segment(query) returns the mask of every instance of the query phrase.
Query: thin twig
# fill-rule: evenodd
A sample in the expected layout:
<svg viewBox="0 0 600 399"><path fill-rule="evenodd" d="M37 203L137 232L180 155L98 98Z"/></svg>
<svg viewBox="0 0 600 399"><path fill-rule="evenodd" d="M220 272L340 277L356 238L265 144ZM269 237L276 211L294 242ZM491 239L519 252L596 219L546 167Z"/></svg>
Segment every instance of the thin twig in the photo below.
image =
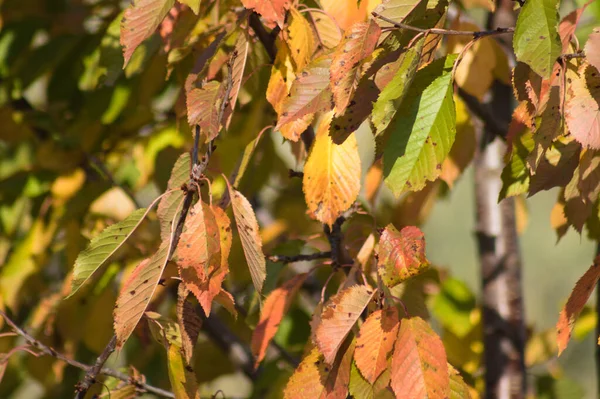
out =
<svg viewBox="0 0 600 399"><path fill-rule="evenodd" d="M93 366L89 367L87 371L83 380L76 385L76 392L75 399L83 399L92 385L93 385L97 382L97 378L109 356L115 351L117 338L114 334L110 341L96 360Z"/></svg>
<svg viewBox="0 0 600 399"><path fill-rule="evenodd" d="M271 261L278 263L291 263L303 261L309 261L313 260L331 258L333 252L329 251L324 252L319 252L311 254L301 254L293 256L279 255L272 255L267 258Z"/></svg>
<svg viewBox="0 0 600 399"><path fill-rule="evenodd" d="M17 334L24 338L31 346L39 350L41 354L53 357L81 370L88 372L97 365L91 366L69 358L43 343L32 336L21 328L0 309L0 315L13 330ZM175 398L174 393L150 385L138 380L134 380L131 376L106 367L101 367L97 375L103 375L112 377L127 383L132 384L142 391L147 391L166 398Z"/></svg>
<svg viewBox="0 0 600 399"><path fill-rule="evenodd" d="M374 17L391 24L396 28L410 30L418 32L428 33L442 35L450 35L471 36L475 39L490 36L505 34L514 33L515 27L510 27L504 28L500 27L493 30L471 31L464 31L435 28L428 29L420 28L394 21L376 12L371 12Z"/></svg>

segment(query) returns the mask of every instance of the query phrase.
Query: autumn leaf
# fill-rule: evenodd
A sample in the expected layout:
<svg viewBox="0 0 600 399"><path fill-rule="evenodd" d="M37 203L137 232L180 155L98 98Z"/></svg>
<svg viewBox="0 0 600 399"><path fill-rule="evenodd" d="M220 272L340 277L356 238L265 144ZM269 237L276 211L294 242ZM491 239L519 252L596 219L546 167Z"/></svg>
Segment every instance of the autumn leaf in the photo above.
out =
<svg viewBox="0 0 600 399"><path fill-rule="evenodd" d="M352 360L352 355L354 351L354 341L346 340L345 345L342 346L334 364L330 365L323 360L323 356L317 348L313 348L309 354L304 358L286 385L284 392L284 399L303 399L307 398L324 399L346 399L348 394L348 389Z"/></svg>
<svg viewBox="0 0 600 399"><path fill-rule="evenodd" d="M244 253L255 289L260 294L266 275L266 264L265 257L262 251L262 241L259 232L259 227L254 212L250 203L241 193L230 186L227 182L233 210L234 216Z"/></svg>
<svg viewBox="0 0 600 399"><path fill-rule="evenodd" d="M218 135L220 128L219 114L224 94L224 88L221 83L214 81L210 81L200 88L195 88L187 93L187 101L188 123L192 126L199 125L206 142L210 141Z"/></svg>
<svg viewBox="0 0 600 399"><path fill-rule="evenodd" d="M341 0L321 0L320 3L324 11L333 18L343 32L358 22L366 21L367 15L367 10L369 1Z"/></svg>
<svg viewBox="0 0 600 399"><path fill-rule="evenodd" d="M593 264L577 282L566 304L561 312L556 326L559 355L566 349L571 336L575 320L587 302L600 277L600 257L597 257Z"/></svg>
<svg viewBox="0 0 600 399"><path fill-rule="evenodd" d="M600 70L600 28L595 28L589 36L584 48L584 52L586 55L586 59L590 65L594 67L598 70Z"/></svg>
<svg viewBox="0 0 600 399"><path fill-rule="evenodd" d="M165 193L158 205L157 214L160 224L161 240L167 240L171 234L171 227L172 221L176 214L179 205L184 197L183 189ZM179 188L185 183L189 181L191 166L190 154L185 151L177 160L173 166L167 187L168 190Z"/></svg>
<svg viewBox="0 0 600 399"><path fill-rule="evenodd" d="M342 114L348 105L362 75L362 66L366 58L372 54L381 34L381 28L372 20L367 23L357 23L345 32L344 37L335 51L330 69L331 77L331 87L336 107L336 114Z"/></svg>
<svg viewBox="0 0 600 399"><path fill-rule="evenodd" d="M471 394L468 386L464 381L460 374L453 366L448 363L448 372L450 380L449 388L450 392L449 399L471 399Z"/></svg>
<svg viewBox="0 0 600 399"><path fill-rule="evenodd" d="M394 395L389 387L390 379L390 372L389 367L381 374L373 384L369 383L361 374L356 365L353 361L350 376L349 389L349 393L353 398L368 399L393 399Z"/></svg>
<svg viewBox="0 0 600 399"><path fill-rule="evenodd" d="M383 0L381 4L376 7L373 11L375 13L399 23L408 22L404 20L409 20L423 15L427 6L428 2L427 0ZM383 27L390 27L393 25L383 20L378 20L378 23Z"/></svg>
<svg viewBox="0 0 600 399"><path fill-rule="evenodd" d="M454 141L456 132L456 117L451 84L451 70L456 56L452 55L434 62L418 71L406 97L409 101L405 102L390 124L391 132L384 153L384 168L385 182L397 197L406 189L417 191L423 188L426 182L436 179L441 172L442 163L450 151Z"/></svg>
<svg viewBox="0 0 600 399"><path fill-rule="evenodd" d="M229 127L238 96L243 82L244 74L250 47L249 40L246 32L242 30L239 34L231 57L232 66L231 71L231 90L223 114L223 121L220 121L224 124L225 128Z"/></svg>
<svg viewBox="0 0 600 399"><path fill-rule="evenodd" d="M424 320L418 317L414 317L401 320L399 333L395 344L391 368L391 386L397 397L444 399L448 397L450 392L450 383L445 350L440 338Z"/></svg>
<svg viewBox="0 0 600 399"><path fill-rule="evenodd" d="M354 357L356 365L364 377L370 384L374 384L377 379L387 367L387 357L392 351L399 327L397 310L392 307L381 310L377 310L370 315L360 329L357 339Z"/></svg>
<svg viewBox="0 0 600 399"><path fill-rule="evenodd" d="M290 54L296 66L296 70L301 70L309 63L316 48L316 42L312 28L307 20L299 11L294 8L291 8L289 14L289 21L286 26L286 30L287 36L286 40L290 50Z"/></svg>
<svg viewBox="0 0 600 399"><path fill-rule="evenodd" d="M584 64L577 73L568 68L567 73L567 79L570 83L567 84L565 109L564 112L566 122L570 132L577 141L585 147L596 149L600 149L600 74L597 69L588 64Z"/></svg>
<svg viewBox="0 0 600 399"><path fill-rule="evenodd" d="M193 350L198 338L202 324L202 320L196 312L192 303L188 299L189 295L189 291L185 288L185 284L179 284L178 289L177 303L176 307L177 321L181 335L182 349L186 363L189 364L192 358Z"/></svg>
<svg viewBox="0 0 600 399"><path fill-rule="evenodd" d="M71 283L71 292L68 297L70 297L76 293L86 281L88 281L91 277L123 244L131 235L143 220L147 213L147 209L143 208L135 211L125 219L106 228L97 236L92 239L88 247L78 255L74 265L72 282Z"/></svg>
<svg viewBox="0 0 600 399"><path fill-rule="evenodd" d="M296 293L308 275L305 273L296 276L288 281L280 287L272 291L267 297L261 311L260 319L253 333L251 346L252 352L256 358L254 367L258 367L265 355L269 344L276 333L280 323L288 309Z"/></svg>
<svg viewBox="0 0 600 399"><path fill-rule="evenodd" d="M131 6L125 11L121 26L121 35L120 42L123 47L124 63L125 68L135 50L142 42L153 34L169 11L175 4L175 0L135 0Z"/></svg>
<svg viewBox="0 0 600 399"><path fill-rule="evenodd" d="M316 329L315 336L316 343L324 357L327 364L333 364L339 349L350 330L356 322L370 301L375 291L370 287L363 285L356 285L346 289L332 297L324 308L321 314L321 319Z"/></svg>
<svg viewBox="0 0 600 399"><path fill-rule="evenodd" d="M323 13L319 11L310 11L311 19L313 23L319 43L328 49L333 49L338 45L342 38L343 32L337 24L332 15Z"/></svg>
<svg viewBox="0 0 600 399"><path fill-rule="evenodd" d="M560 23L558 29L561 40L563 53L568 53L571 40L574 35L581 16L585 10L594 0L589 0L582 6L573 11L563 18Z"/></svg>
<svg viewBox="0 0 600 399"><path fill-rule="evenodd" d="M528 0L523 6L519 14L514 34L513 45L517 60L528 64L537 74L546 79L550 77L553 70L553 66L561 52L562 47L558 32L558 0Z"/></svg>
<svg viewBox="0 0 600 399"><path fill-rule="evenodd" d="M424 235L417 227L411 226L404 227L400 232L392 225L388 225L384 230L379 240L378 270L383 282L389 287L393 287L402 282L423 272L430 265L425 254L425 246Z"/></svg>
<svg viewBox="0 0 600 399"><path fill-rule="evenodd" d="M262 16L268 23L277 23L278 27L283 27L286 10L290 9L291 5L291 0L241 0L245 8L252 9Z"/></svg>
<svg viewBox="0 0 600 399"><path fill-rule="evenodd" d="M357 198L360 188L360 179L361 167L357 144L355 137L351 136L342 145L334 144L328 133L332 116L332 112L323 116L316 133L315 141L310 151L304 168L303 189L308 209L312 217L330 226L335 222L336 218L349 208Z"/></svg>

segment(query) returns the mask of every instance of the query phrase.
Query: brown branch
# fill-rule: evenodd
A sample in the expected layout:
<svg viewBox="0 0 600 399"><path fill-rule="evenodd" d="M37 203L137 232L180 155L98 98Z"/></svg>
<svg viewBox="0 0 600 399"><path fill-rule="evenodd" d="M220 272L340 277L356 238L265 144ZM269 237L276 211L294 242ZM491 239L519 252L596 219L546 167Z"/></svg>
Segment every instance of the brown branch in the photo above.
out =
<svg viewBox="0 0 600 399"><path fill-rule="evenodd" d="M332 258L332 251L327 251L325 252L319 252L311 254L301 254L292 256L280 255L274 255L268 256L268 259L273 262L280 263L291 263L303 261L307 261L321 259Z"/></svg>
<svg viewBox="0 0 600 399"><path fill-rule="evenodd" d="M391 24L395 27L401 29L411 30L416 32L436 34L440 35L471 36L475 39L491 36L505 34L514 33L515 27L499 27L493 30L471 31L463 31L437 28L425 29L416 27L395 21L384 16L376 12L371 12L374 17Z"/></svg>
<svg viewBox="0 0 600 399"><path fill-rule="evenodd" d="M92 366L80 362L69 358L43 343L32 336L21 328L0 309L0 315L12 329L15 333L22 337L33 347L39 350L41 354L53 357L66 363L71 366L81 369L87 373L98 366L98 361ZM97 370L96 376L101 375L109 376L130 384L135 385L139 390L152 393L167 398L175 398L175 395L171 392L164 390L134 379L130 376L112 369L100 366Z"/></svg>
<svg viewBox="0 0 600 399"><path fill-rule="evenodd" d="M115 350L117 338L114 334L110 341L96 360L93 366L89 367L87 371L83 380L76 385L76 392L75 399L83 399L92 385L96 383L98 375L99 375L104 365L108 358Z"/></svg>

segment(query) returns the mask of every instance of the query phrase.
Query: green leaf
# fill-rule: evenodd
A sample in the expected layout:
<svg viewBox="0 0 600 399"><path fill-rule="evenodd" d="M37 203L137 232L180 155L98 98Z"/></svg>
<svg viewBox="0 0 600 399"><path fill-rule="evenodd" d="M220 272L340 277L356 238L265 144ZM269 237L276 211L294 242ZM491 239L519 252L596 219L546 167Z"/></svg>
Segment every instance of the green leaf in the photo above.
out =
<svg viewBox="0 0 600 399"><path fill-rule="evenodd" d="M410 87L418 68L422 49L423 50L424 38L419 40L416 44L400 56L400 64L398 69L391 81L381 92L373 107L371 119L377 133L382 132L389 124L406 95Z"/></svg>
<svg viewBox="0 0 600 399"><path fill-rule="evenodd" d="M502 171L501 177L503 184L502 188L499 194L499 200L517 195L526 193L529 189L530 177L526 161L533 149L535 144L531 131L527 130L524 133L514 139L513 144L512 153L510 159Z"/></svg>
<svg viewBox="0 0 600 399"><path fill-rule="evenodd" d="M71 292L68 297L76 293L79 289L93 274L102 265L114 254L131 235L143 219L146 214L146 209L142 208L135 211L121 222L112 225L103 230L98 236L92 239L88 247L80 253L75 262Z"/></svg>
<svg viewBox="0 0 600 399"><path fill-rule="evenodd" d="M436 179L441 172L441 165L451 149L456 133L456 117L452 89L451 71L456 55L451 55L443 59L438 60L417 72L412 85L406 97L410 101L404 104L390 124L391 131L390 138L384 151L384 170L385 182L397 197L407 188L414 191L422 189L427 181Z"/></svg>
<svg viewBox="0 0 600 399"><path fill-rule="evenodd" d="M513 42L514 50L518 61L521 61L527 64L538 74L544 78L549 78L552 72L553 66L557 58L561 55L562 47L557 29L558 23L558 0L527 0L521 10L517 22Z"/></svg>

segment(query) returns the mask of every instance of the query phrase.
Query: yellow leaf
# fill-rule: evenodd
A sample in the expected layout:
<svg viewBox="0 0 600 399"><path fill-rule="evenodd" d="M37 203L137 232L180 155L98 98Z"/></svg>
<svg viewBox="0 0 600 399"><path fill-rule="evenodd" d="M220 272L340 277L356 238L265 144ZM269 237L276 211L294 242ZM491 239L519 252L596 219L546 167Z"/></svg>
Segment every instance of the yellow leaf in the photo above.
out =
<svg viewBox="0 0 600 399"><path fill-rule="evenodd" d="M301 70L307 65L316 49L316 43L312 28L307 20L300 12L293 8L290 11L290 20L286 28L287 40L286 40L290 50L291 56L296 65L296 70Z"/></svg>
<svg viewBox="0 0 600 399"><path fill-rule="evenodd" d="M310 151L304 170L303 189L310 214L316 219L331 226L338 217L351 206L359 194L361 169L360 160L355 136L351 135L343 144L339 145L333 143L328 133L333 113L331 112L324 116L317 130L315 141Z"/></svg>

